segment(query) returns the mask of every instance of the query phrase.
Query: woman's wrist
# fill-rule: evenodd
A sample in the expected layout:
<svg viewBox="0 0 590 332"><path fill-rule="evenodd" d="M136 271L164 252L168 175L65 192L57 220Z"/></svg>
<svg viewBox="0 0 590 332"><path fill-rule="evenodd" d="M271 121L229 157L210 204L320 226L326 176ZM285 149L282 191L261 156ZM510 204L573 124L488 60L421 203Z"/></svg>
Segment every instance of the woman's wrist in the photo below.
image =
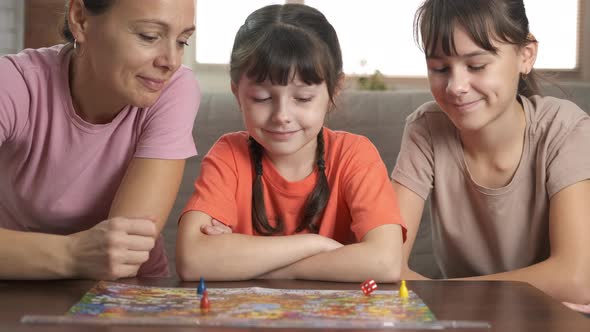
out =
<svg viewBox="0 0 590 332"><path fill-rule="evenodd" d="M79 276L76 255L77 250L76 245L78 241L77 237L77 233L65 236L60 236L57 246L58 246L56 257L59 261L57 265L57 273L61 275L63 279L64 278L71 278Z"/></svg>

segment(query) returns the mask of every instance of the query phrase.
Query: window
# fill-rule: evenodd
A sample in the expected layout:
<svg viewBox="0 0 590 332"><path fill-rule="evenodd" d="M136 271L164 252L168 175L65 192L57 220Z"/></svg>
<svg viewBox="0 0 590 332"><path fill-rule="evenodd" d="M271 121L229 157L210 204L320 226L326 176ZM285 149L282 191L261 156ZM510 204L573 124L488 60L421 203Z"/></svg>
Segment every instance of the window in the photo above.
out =
<svg viewBox="0 0 590 332"><path fill-rule="evenodd" d="M541 69L574 69L579 66L577 62L578 50L578 40L579 24L578 20L579 0L560 0L558 6L553 5L544 1L532 0L524 0L529 20L530 30L539 41L539 52L535 67Z"/></svg>
<svg viewBox="0 0 590 332"><path fill-rule="evenodd" d="M426 73L424 57L413 38L413 25L414 13L423 0L406 0L402 1L380 0L369 0L363 2L364 6L359 6L359 2L353 1L346 1L306 0L305 3L320 10L328 19L337 31L343 54L344 70L346 74L369 74L377 70L381 71L384 75L399 76L424 76Z"/></svg>
<svg viewBox="0 0 590 332"><path fill-rule="evenodd" d="M409 0L399 1L383 0L347 1L323 0L299 0L322 11L337 31L343 52L344 70L347 74L369 74L377 70L388 76L409 77L423 77L426 73L423 55L413 39L413 20L415 11L423 0ZM578 58L578 43L581 38L579 32L579 0L559 0L559 6L550 5L547 1L525 0L531 30L539 41L539 53L535 68L541 69L573 70L579 67ZM271 3L283 3L292 1L247 0L241 1L223 0L197 0L197 13L196 60L198 64L227 64L235 34L247 15L255 9ZM231 6L232 10L226 10Z"/></svg>
<svg viewBox="0 0 590 332"><path fill-rule="evenodd" d="M256 9L271 4L284 4L286 1L252 0L244 0L240 1L230 0L198 0L196 8L196 19L197 25L195 41L199 44L196 48L196 62L206 64L224 64L228 63L236 32L243 23L248 15ZM231 7L231 11L227 9Z"/></svg>

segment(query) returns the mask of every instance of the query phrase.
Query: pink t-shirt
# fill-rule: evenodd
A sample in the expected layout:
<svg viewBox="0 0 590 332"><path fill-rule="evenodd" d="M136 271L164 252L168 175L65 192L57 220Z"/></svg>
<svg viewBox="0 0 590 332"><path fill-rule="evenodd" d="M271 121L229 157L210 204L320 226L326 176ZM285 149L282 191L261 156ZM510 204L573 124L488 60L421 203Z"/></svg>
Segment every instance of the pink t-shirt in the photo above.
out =
<svg viewBox="0 0 590 332"><path fill-rule="evenodd" d="M126 107L108 124L90 124L76 114L72 105L68 77L71 49L60 45L53 47L33 50L29 49L15 55L0 57L0 227L13 230L60 234L69 234L90 228L107 218L113 199L130 161L134 158L185 159L196 154L192 130L200 99L199 88L190 69L183 67L176 72L156 102L149 108ZM146 276L168 275L167 261L161 236L146 263L141 267L139 275Z"/></svg>

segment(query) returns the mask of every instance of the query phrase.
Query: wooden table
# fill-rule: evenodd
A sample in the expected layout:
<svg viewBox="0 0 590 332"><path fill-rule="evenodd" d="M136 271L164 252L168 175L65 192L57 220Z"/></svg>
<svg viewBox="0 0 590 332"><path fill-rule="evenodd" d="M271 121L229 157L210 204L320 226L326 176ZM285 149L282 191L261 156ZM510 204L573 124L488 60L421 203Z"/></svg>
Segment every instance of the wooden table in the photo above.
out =
<svg viewBox="0 0 590 332"><path fill-rule="evenodd" d="M570 332L581 331L590 332L590 318L572 311L535 288L525 283L493 281L407 281L408 287L420 296L439 320L454 320L487 321L492 325L491 329L453 329L457 331L565 331ZM150 327L138 326L40 325L21 324L20 320L23 315L62 315L74 304L78 302L84 293L94 285L96 281L80 280L68 281L0 281L0 331L83 331L87 332L102 331L114 332L119 331L194 331L195 328L184 327L156 326ZM257 287L304 289L359 289L359 284L283 280L237 282L207 283L208 288L221 287ZM129 279L119 281L132 284L169 287L196 287L198 283L186 283L173 278L163 279ZM198 330L225 331L253 331L258 329L203 328ZM378 289L397 289L397 284L380 284Z"/></svg>

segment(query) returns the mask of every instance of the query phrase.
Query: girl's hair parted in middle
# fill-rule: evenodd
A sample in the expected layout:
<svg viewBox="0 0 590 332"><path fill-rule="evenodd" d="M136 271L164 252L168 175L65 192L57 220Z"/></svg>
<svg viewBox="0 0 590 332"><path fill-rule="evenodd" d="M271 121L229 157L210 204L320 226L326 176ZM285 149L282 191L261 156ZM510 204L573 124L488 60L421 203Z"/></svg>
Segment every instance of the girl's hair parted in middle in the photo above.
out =
<svg viewBox="0 0 590 332"><path fill-rule="evenodd" d="M309 6L296 4L266 6L251 13L236 34L230 61L230 75L233 83L237 84L243 75L259 83L269 80L273 84L287 86L296 76L308 85L326 83L331 105L334 105L334 97L342 72L342 59L340 46L335 30L322 13ZM298 232L308 229L312 232L318 233L319 227L318 222L329 198L329 188L325 170L323 130L320 130L317 138L316 165L318 169L318 181L306 201L302 219L296 230ZM252 221L255 231L262 235L271 235L281 233L284 227L282 220L277 220L274 228L268 221L264 202L262 178L262 159L264 148L251 137L249 142L255 177L253 184L252 209Z"/></svg>

